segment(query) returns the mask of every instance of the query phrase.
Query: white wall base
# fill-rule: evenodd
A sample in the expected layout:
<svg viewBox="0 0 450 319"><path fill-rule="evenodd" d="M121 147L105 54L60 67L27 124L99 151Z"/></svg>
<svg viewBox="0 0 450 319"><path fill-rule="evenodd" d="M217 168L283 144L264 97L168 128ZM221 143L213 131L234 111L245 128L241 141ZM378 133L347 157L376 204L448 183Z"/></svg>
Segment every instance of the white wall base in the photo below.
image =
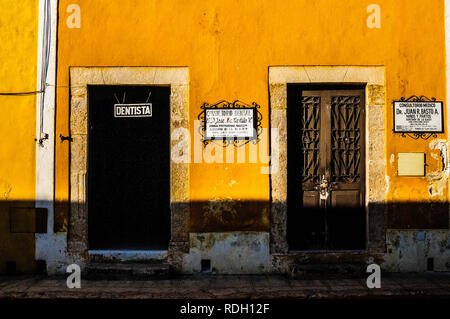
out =
<svg viewBox="0 0 450 319"><path fill-rule="evenodd" d="M450 232L446 230L407 231L401 230L389 230L386 235L387 241L387 252L384 258L383 269L390 272L422 272L427 271L427 258L434 258L434 271L450 271Z"/></svg>
<svg viewBox="0 0 450 319"><path fill-rule="evenodd" d="M201 259L209 259L211 262L211 269L213 273L222 274L258 274L272 272L272 258L269 252L269 232L226 232L224 233L190 233L190 249L189 254L184 255L183 264L183 272L188 273L196 273L201 271Z"/></svg>

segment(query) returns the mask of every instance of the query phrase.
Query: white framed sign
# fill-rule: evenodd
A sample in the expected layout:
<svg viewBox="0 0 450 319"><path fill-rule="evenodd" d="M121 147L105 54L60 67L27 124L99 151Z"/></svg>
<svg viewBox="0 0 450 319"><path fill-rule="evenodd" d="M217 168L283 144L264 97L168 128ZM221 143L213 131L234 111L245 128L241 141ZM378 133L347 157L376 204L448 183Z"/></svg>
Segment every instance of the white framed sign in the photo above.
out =
<svg viewBox="0 0 450 319"><path fill-rule="evenodd" d="M415 101L402 100L402 101L393 101L394 121L394 133L444 133L443 120L443 102L437 101L413 100Z"/></svg>
<svg viewBox="0 0 450 319"><path fill-rule="evenodd" d="M114 104L114 117L119 118L142 117L152 117L152 103L141 103L139 104Z"/></svg>
<svg viewBox="0 0 450 319"><path fill-rule="evenodd" d="M204 136L205 140L219 139L234 138L238 139L255 138L257 125L256 124L256 108L204 108L204 123L205 127Z"/></svg>

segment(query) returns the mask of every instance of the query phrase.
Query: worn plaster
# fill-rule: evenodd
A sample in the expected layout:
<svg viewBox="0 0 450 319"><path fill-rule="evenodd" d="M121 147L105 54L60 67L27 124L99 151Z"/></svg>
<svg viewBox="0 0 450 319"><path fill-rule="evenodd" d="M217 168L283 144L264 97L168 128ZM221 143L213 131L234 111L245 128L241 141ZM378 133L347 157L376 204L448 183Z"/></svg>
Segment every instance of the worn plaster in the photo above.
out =
<svg viewBox="0 0 450 319"><path fill-rule="evenodd" d="M450 271L450 232L446 230L416 230L412 231L404 230L388 230L386 234L387 249L382 266L383 269L393 272L422 272L428 270L428 262L429 258L433 258L433 267L432 271Z"/></svg>
<svg viewBox="0 0 450 319"><path fill-rule="evenodd" d="M225 232L223 233L191 233L189 254L186 254L183 259L183 272L190 273L197 273L201 271L201 259L209 259L211 263L211 272L219 274L249 274L268 273L273 271L272 266L272 259L269 250L269 233L265 232Z"/></svg>

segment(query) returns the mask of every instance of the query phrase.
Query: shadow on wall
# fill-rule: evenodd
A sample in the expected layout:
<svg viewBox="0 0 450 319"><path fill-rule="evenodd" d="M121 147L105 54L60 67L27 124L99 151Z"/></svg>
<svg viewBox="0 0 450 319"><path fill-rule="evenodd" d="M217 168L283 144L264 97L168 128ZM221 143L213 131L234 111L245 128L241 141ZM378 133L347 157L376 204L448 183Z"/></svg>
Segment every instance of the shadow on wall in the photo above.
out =
<svg viewBox="0 0 450 319"><path fill-rule="evenodd" d="M364 249L366 245L366 218L364 210L347 207L341 207L325 211L318 209L297 209L293 210L288 207L287 224L287 240L291 250L313 250ZM0 273L45 273L45 261L35 261L35 233L47 233L47 211L43 209L35 209L33 201L2 201L0 205ZM274 223L274 218L269 201L251 201L212 200L201 202L190 202L188 230L193 233L246 231L265 232L271 231L270 222ZM449 204L440 202L416 202L402 203L390 203L387 207L371 204L370 211L382 216L378 224L369 216L369 242L371 237L386 239L385 230L449 230ZM128 210L118 209L109 212L110 216L103 222L107 225L117 223L125 218L132 221L136 206L128 202ZM145 227L138 226L141 221L135 218L133 222L114 225L124 230L123 234L136 233L137 228L145 238ZM87 242L87 232L77 234L77 228L68 227L73 230L68 232L69 240L81 239ZM168 228L166 234L170 234L170 228L174 229L179 226L173 219L164 226ZM386 241L379 244L386 253ZM55 217L55 226L62 223ZM372 236L381 231L383 236ZM171 204L185 206L185 203ZM59 203L68 208L67 203ZM124 244L120 249L128 249ZM147 246L139 249L149 249ZM155 220L149 219L150 223Z"/></svg>
<svg viewBox="0 0 450 319"><path fill-rule="evenodd" d="M35 233L47 233L47 211L44 209L36 209L34 201L0 201L0 274L29 273L41 273L45 272L45 263L35 261Z"/></svg>

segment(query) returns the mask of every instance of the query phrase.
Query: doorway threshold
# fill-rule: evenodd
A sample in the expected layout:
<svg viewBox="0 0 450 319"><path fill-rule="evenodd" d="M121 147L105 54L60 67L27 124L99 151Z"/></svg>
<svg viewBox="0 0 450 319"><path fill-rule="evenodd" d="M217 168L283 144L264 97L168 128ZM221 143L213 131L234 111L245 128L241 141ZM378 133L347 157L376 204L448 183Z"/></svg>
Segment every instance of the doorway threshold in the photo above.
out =
<svg viewBox="0 0 450 319"><path fill-rule="evenodd" d="M89 250L88 253L91 260L113 261L117 262L138 261L162 261L167 259L168 250Z"/></svg>
<svg viewBox="0 0 450 319"><path fill-rule="evenodd" d="M352 250L348 249L350 250L291 250L290 249L289 254L293 255L306 254L355 254L359 255L363 254L367 254L367 250L363 249L358 249Z"/></svg>

